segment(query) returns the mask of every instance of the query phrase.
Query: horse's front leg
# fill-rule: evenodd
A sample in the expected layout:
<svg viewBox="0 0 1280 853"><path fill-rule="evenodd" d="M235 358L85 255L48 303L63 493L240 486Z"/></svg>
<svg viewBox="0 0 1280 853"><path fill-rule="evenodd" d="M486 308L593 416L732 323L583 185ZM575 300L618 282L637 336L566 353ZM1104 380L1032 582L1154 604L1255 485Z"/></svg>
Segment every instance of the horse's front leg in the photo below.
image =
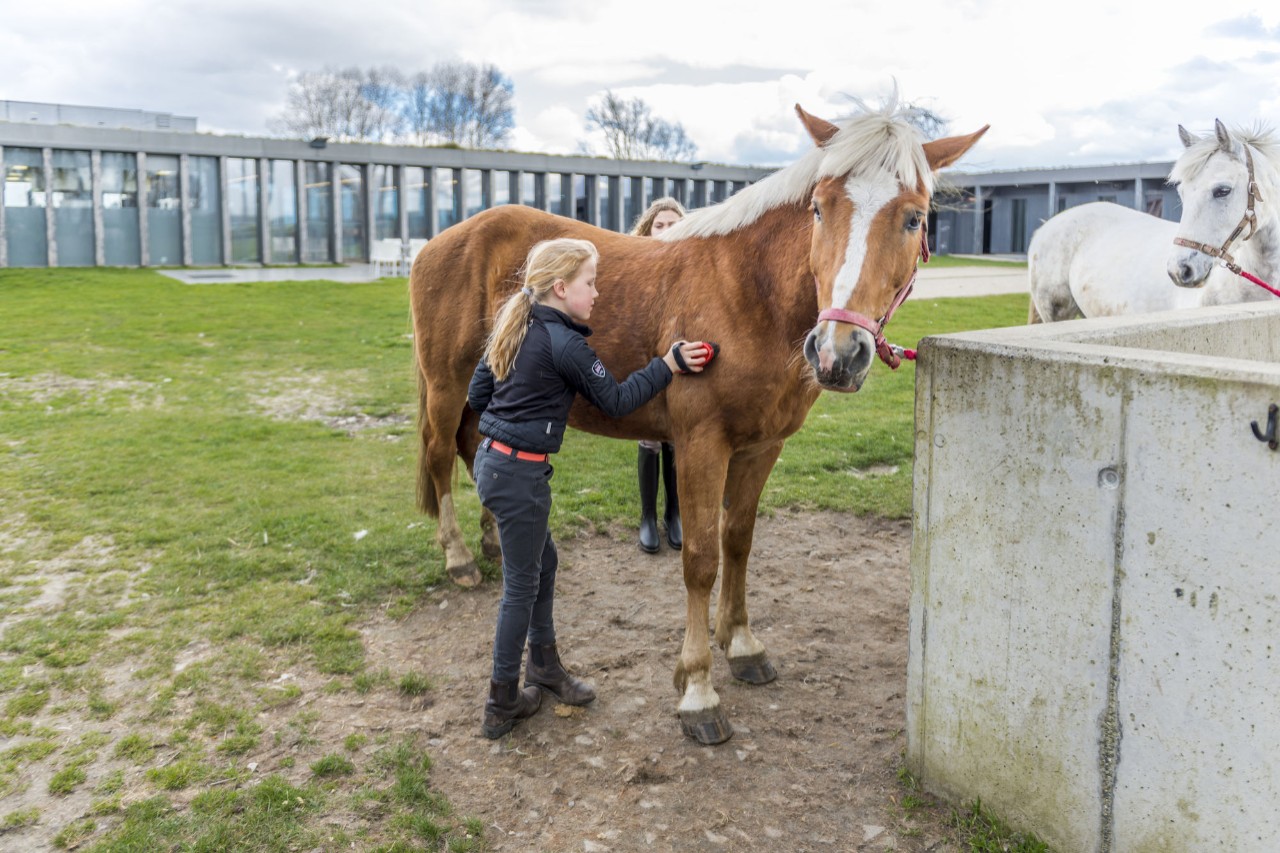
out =
<svg viewBox="0 0 1280 853"><path fill-rule="evenodd" d="M727 448L701 445L677 447L680 470L679 484L684 538L682 556L687 598L686 632L674 679L676 689L683 694L678 709L683 733L703 744L721 743L731 737L733 730L711 681L712 660L708 625L710 597L719 565L719 524L728 458Z"/></svg>
<svg viewBox="0 0 1280 853"><path fill-rule="evenodd" d="M725 493L728 500L722 532L723 568L717 611L715 638L719 646L725 650L732 674L737 679L754 684L768 683L776 679L776 671L769 660L765 647L750 631L746 600L746 574L757 514L759 497L784 444L780 442L752 455L734 457L729 463Z"/></svg>

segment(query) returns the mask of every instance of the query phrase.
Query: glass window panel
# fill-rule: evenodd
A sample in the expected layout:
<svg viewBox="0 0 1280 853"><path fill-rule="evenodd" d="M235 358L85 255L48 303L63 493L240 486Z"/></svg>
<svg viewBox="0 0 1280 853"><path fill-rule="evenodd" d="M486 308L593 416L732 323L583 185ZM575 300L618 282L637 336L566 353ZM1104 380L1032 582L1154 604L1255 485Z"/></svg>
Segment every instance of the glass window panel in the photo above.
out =
<svg viewBox="0 0 1280 853"><path fill-rule="evenodd" d="M218 158L212 157L193 156L188 159L189 169L188 183L192 246L192 263L198 265L216 265L222 263L222 235L221 198Z"/></svg>
<svg viewBox="0 0 1280 853"><path fill-rule="evenodd" d="M181 226L181 207L178 157L167 155L149 155L146 159L146 195L148 231L148 263L155 265L177 265L182 263Z"/></svg>
<svg viewBox="0 0 1280 853"><path fill-rule="evenodd" d="M91 157L88 151L54 150L53 155L53 172L50 201L54 211L55 236L57 243L57 262L59 266L91 266L95 264ZM135 205L136 201L136 175L135 171Z"/></svg>
<svg viewBox="0 0 1280 853"><path fill-rule="evenodd" d="M332 261L332 188L330 163L325 162L307 162L305 166L305 204L306 230L303 263L327 263Z"/></svg>
<svg viewBox="0 0 1280 853"><path fill-rule="evenodd" d="M662 184L661 179L647 178L644 181L644 198L642 212L647 209L652 202L658 198L663 197Z"/></svg>
<svg viewBox="0 0 1280 853"><path fill-rule="evenodd" d="M641 179L623 178L621 182L623 195L623 214L624 220L622 224L627 232L631 229L643 211L640 203L643 196L643 185Z"/></svg>
<svg viewBox="0 0 1280 853"><path fill-rule="evenodd" d="M548 208L551 213L567 217L565 186L569 181L569 176L557 173L549 175L548 188L549 197L548 202Z"/></svg>
<svg viewBox="0 0 1280 853"><path fill-rule="evenodd" d="M510 194L511 184L511 172L503 170L497 170L492 173L493 185L493 197L489 206L494 207L501 205L505 205L511 202Z"/></svg>
<svg viewBox="0 0 1280 853"><path fill-rule="evenodd" d="M367 261L366 236L366 207L364 193L364 182L361 167L342 163L339 167L339 179L342 229L342 257L345 262Z"/></svg>
<svg viewBox="0 0 1280 853"><path fill-rule="evenodd" d="M428 204L430 188L429 183L429 170L423 167L405 167L405 203L409 232L407 236L411 239L429 238Z"/></svg>
<svg viewBox="0 0 1280 853"><path fill-rule="evenodd" d="M483 210L483 195L481 185L481 171L472 169L462 169L463 182L464 216L469 217Z"/></svg>
<svg viewBox="0 0 1280 853"><path fill-rule="evenodd" d="M597 221L600 227L611 230L617 230L612 202L611 185L616 179L605 176L599 176L596 180L597 191L598 217Z"/></svg>
<svg viewBox="0 0 1280 853"><path fill-rule="evenodd" d="M586 191L586 177L583 175L572 175L573 182L572 184L574 217L580 221L589 221L588 217Z"/></svg>
<svg viewBox="0 0 1280 853"><path fill-rule="evenodd" d="M257 158L227 158L227 204L229 212L231 229L231 263L249 263L260 262L258 192L259 194L258 163Z"/></svg>
<svg viewBox="0 0 1280 853"><path fill-rule="evenodd" d="M537 185L536 181L538 176L532 173L525 172L520 175L520 203L525 205L538 207L537 194Z"/></svg>
<svg viewBox="0 0 1280 853"><path fill-rule="evenodd" d="M101 186L104 262L111 266L134 266L141 263L137 161L135 153L103 152L101 156ZM61 236L59 236L59 264L62 264Z"/></svg>
<svg viewBox="0 0 1280 853"><path fill-rule="evenodd" d="M458 221L457 189L458 179L458 170L443 168L438 170L438 183L436 189L436 199L438 226L440 232Z"/></svg>
<svg viewBox="0 0 1280 853"><path fill-rule="evenodd" d="M396 167L389 165L373 165L372 170L372 178L375 195L375 239L392 239L400 237L399 218L399 192L396 180Z"/></svg>
<svg viewBox="0 0 1280 853"><path fill-rule="evenodd" d="M268 231L271 250L271 262L276 263L292 263L298 261L298 225L295 163L291 160L271 160L269 164L268 185Z"/></svg>
<svg viewBox="0 0 1280 853"><path fill-rule="evenodd" d="M38 149L6 147L4 151L4 179L3 196L8 264L13 267L42 267L47 265L46 206L47 201L42 151Z"/></svg>

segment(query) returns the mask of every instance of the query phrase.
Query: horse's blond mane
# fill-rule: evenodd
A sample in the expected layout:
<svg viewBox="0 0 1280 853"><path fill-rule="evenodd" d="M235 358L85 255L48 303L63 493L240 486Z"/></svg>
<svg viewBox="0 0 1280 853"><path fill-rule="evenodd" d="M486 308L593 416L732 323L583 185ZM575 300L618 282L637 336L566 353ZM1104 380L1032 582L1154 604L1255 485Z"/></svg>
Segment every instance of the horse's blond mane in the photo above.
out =
<svg viewBox="0 0 1280 853"><path fill-rule="evenodd" d="M839 130L824 146L811 150L794 163L750 186L720 204L694 211L659 235L658 239L670 240L726 234L758 220L765 212L781 206L806 201L816 183L822 178L883 172L893 175L904 186L914 188L922 184L930 194L933 189L933 175L924 153L920 134L908 121L912 108L899 106L896 95L880 109L871 109L860 103L861 111L852 118L837 123Z"/></svg>
<svg viewBox="0 0 1280 853"><path fill-rule="evenodd" d="M1269 198L1280 186L1277 181L1280 174L1280 143L1271 127L1259 124L1251 128L1233 127L1228 129L1228 134L1233 142L1249 146L1254 152L1255 179L1263 190L1262 197ZM1169 178L1170 184L1193 180L1205 169L1211 157L1222 149L1216 134L1210 133L1185 149L1172 168Z"/></svg>

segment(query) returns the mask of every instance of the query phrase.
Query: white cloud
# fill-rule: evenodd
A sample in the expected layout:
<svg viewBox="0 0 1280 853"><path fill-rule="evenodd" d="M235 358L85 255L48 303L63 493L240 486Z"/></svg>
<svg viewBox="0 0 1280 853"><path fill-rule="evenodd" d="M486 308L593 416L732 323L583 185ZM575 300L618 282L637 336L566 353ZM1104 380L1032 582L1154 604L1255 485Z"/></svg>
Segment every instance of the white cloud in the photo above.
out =
<svg viewBox="0 0 1280 853"><path fill-rule="evenodd" d="M0 98L153 109L199 116L202 129L264 134L267 120L281 107L292 75L326 66L392 65L411 72L448 59L493 62L513 78L519 123L508 146L557 153L574 152L585 133L583 117L590 100L606 89L645 98L659 116L681 122L700 148L699 159L765 165L787 163L810 144L791 111L795 102L826 118L850 112L849 94L875 101L897 81L904 97L952 119L952 132L968 132L990 122L992 129L962 166L996 168L1168 159L1177 153L1176 125L1210 128L1215 117L1233 124L1280 120L1280 6L1263 11L1251 0L1222 0L1190 17L1167 3L1082 0L1050 8L1020 0L926 0L910 8L863 0L794 0L765 17L742 14L740 4L694 2L654 13L622 0L471 0L467 2L389 0L373 5L322 0L223 0L218 4L181 0L158 4L137 0L54 0L8 5L0 20Z"/></svg>

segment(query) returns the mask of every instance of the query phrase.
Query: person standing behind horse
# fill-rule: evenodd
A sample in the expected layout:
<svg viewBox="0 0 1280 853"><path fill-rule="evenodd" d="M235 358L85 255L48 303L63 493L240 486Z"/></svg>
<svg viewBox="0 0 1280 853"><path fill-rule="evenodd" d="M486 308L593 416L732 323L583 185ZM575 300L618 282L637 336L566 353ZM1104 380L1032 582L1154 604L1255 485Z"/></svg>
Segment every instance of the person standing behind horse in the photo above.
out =
<svg viewBox="0 0 1280 853"><path fill-rule="evenodd" d="M701 372L708 353L701 343L677 342L664 354L617 383L584 339L592 333L586 325L598 294L595 286L598 252L590 241L564 238L537 243L526 257L523 287L507 300L497 314L481 360L475 370L468 391L469 406L480 414L479 432L485 437L473 465L479 499L497 520L503 556L503 592L497 619L489 696L484 709L482 733L496 739L539 709L542 688L571 705L585 705L595 698L593 687L565 671L558 654L553 616L554 590L558 556L549 528L552 468L547 457L560 449L571 404L578 393L609 416L621 417L639 408L668 386L677 372ZM529 648L525 688L520 689L519 678L526 638Z"/></svg>
<svg viewBox="0 0 1280 853"><path fill-rule="evenodd" d="M639 529L639 548L647 553L658 553L660 544L656 512L660 455L663 486L666 499L664 518L669 546L676 551L682 549L682 534L678 498L674 449L669 443L641 439L638 448L638 477L641 508L641 517ZM683 218L687 211L676 198L664 197L653 201L637 220L630 233L635 236L650 237L660 233Z"/></svg>

